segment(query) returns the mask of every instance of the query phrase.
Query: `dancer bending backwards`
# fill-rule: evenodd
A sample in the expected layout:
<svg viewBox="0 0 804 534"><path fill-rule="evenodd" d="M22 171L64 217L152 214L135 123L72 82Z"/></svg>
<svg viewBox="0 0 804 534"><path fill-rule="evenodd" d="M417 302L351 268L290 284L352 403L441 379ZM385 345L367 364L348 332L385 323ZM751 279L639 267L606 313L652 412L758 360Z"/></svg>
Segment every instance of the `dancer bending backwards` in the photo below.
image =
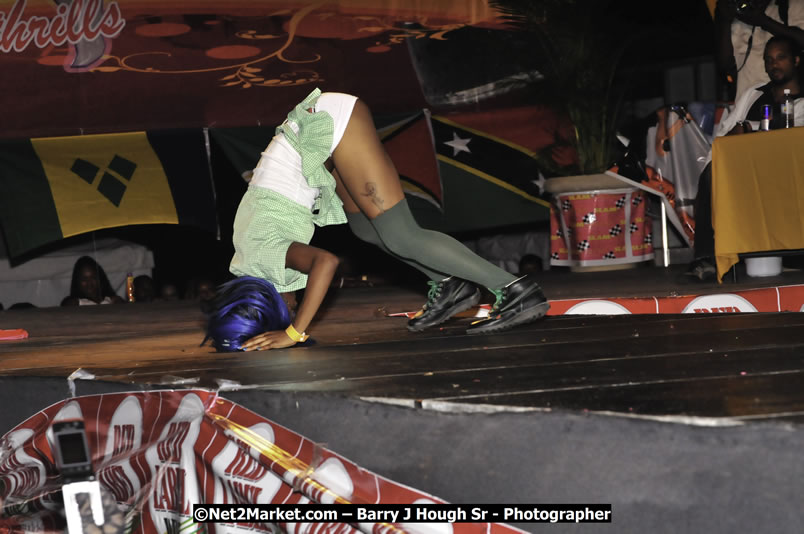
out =
<svg viewBox="0 0 804 534"><path fill-rule="evenodd" d="M547 312L549 305L532 274L518 278L479 257L455 239L441 233L420 228L411 214L396 170L380 141L368 107L355 96L339 93L322 93L317 88L288 115L263 153L236 213L233 238L235 251L229 270L237 276L262 278L272 283L281 294L307 287L294 319L287 329L260 332L240 345L243 350L259 350L291 346L306 338L304 334L322 302L338 264L337 256L309 244L316 225L347 223L358 238L371 243L423 272L431 279L427 303L408 323L409 330L420 331L443 322L478 303L481 295L479 285L488 288L497 298L488 318L469 326L467 332L473 334L496 332L539 319Z"/></svg>

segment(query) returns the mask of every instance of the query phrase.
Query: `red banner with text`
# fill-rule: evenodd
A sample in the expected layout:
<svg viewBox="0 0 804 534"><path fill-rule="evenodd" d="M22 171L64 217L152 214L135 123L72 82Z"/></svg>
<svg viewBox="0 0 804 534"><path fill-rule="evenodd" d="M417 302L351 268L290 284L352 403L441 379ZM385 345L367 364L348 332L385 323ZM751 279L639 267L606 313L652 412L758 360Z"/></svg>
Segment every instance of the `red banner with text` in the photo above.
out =
<svg viewBox="0 0 804 534"><path fill-rule="evenodd" d="M0 532L63 532L65 525L60 495L62 481L54 462L52 424L60 421L83 420L92 462L104 499L116 508L109 517L123 516L126 532L295 532L361 532L374 533L416 530L416 525L377 523L277 523L212 523L200 525L192 522L192 507L196 504L383 504L445 503L440 499L386 479L364 469L337 454L210 391L203 390L161 391L95 395L64 400L30 417L3 437L0 463ZM500 523L457 523L450 526L452 533L513 533L522 531Z"/></svg>

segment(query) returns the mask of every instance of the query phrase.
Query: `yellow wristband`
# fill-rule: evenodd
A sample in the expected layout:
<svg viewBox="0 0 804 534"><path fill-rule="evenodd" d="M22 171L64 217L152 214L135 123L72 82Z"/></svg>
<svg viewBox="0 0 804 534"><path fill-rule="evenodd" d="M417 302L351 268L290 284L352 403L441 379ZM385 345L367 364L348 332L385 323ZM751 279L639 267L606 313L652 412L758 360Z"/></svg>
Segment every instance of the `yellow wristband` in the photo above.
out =
<svg viewBox="0 0 804 534"><path fill-rule="evenodd" d="M309 336L305 333L300 333L294 328L292 324L290 324L285 331L285 332L293 341L298 342L303 342L307 340Z"/></svg>

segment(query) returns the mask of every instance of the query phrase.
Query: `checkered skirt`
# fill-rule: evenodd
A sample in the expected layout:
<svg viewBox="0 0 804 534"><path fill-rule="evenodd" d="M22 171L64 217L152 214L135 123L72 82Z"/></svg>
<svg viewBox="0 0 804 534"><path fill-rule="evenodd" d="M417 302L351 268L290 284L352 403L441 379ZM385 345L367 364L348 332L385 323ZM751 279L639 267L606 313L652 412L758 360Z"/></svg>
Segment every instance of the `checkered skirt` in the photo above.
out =
<svg viewBox="0 0 804 534"><path fill-rule="evenodd" d="M314 232L313 216L310 210L273 191L257 186L250 186L242 199L235 218L233 238L235 253L230 264L230 271L237 276L252 276L264 278L272 283L280 293L298 290L305 287L307 282L307 274L285 267L287 250L292 242L309 244Z"/></svg>

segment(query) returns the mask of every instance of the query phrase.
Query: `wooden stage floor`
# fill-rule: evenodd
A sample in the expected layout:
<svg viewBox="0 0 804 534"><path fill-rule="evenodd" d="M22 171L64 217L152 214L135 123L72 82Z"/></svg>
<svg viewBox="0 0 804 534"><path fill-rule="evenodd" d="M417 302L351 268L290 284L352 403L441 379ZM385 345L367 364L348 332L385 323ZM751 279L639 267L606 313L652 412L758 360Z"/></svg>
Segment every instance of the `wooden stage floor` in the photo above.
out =
<svg viewBox="0 0 804 534"><path fill-rule="evenodd" d="M332 290L319 320L309 329L316 342L314 346L262 352L220 354L201 344L204 320L197 303L184 301L76 308L51 308L0 312L0 329L24 328L31 335L27 340L0 342L0 376L68 377L80 368L100 380L136 384L233 389L254 388L279 391L318 392L445 410L565 409L587 413L600 412L710 424L758 420L804 421L804 313L770 313L673 315L557 316L498 335L468 336L463 331L471 319L456 319L432 331L408 333L404 318L386 317L386 313L416 310L424 300L424 290L385 286ZM740 288L804 283L802 271L788 271L772 279L753 279L743 276L724 285L680 282L680 268L647 267L618 272L576 273L552 270L544 273L544 289L549 299L714 293Z"/></svg>

